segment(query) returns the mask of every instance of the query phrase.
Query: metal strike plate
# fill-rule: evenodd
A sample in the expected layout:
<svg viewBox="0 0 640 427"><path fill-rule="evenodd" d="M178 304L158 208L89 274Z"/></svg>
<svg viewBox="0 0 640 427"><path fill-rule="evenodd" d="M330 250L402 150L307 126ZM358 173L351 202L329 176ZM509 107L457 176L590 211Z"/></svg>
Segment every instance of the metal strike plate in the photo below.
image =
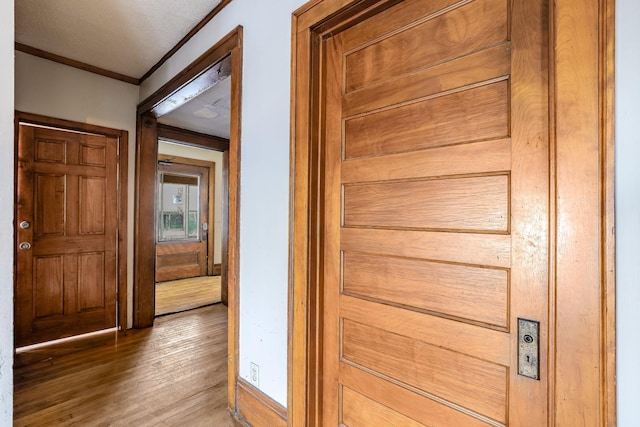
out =
<svg viewBox="0 0 640 427"><path fill-rule="evenodd" d="M534 379L540 380L539 363L539 322L518 318L518 374Z"/></svg>

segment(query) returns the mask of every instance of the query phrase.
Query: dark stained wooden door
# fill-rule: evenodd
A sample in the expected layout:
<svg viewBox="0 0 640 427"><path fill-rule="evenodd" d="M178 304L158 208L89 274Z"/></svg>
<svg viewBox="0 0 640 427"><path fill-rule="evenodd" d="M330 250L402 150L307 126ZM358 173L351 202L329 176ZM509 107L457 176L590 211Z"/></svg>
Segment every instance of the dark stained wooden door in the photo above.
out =
<svg viewBox="0 0 640 427"><path fill-rule="evenodd" d="M547 59L548 6L545 0L406 0L324 39L323 74L325 162L324 271L324 425L367 426L540 426L547 425L548 354L549 154ZM518 318L540 321L540 380L518 375Z"/></svg>
<svg viewBox="0 0 640 427"><path fill-rule="evenodd" d="M160 282L207 275L212 273L209 269L209 259L214 255L209 253L209 237L212 232L213 223L210 219L210 200L214 200L210 192L210 175L213 171L208 167L168 161L158 165L158 171L161 180L166 177L165 184L173 182L177 186L187 185L192 188L197 186L197 194L198 198L195 204L199 210L195 227L196 234L189 237L173 239L169 237L165 239L160 238L159 232L156 247L156 282ZM159 180L158 205L171 206L172 200L164 200L160 192L162 187ZM159 227L163 227L167 221L167 212L161 211L158 221ZM187 208L183 214L186 220L183 224L188 227L188 215L194 213ZM181 206L189 202L185 193Z"/></svg>
<svg viewBox="0 0 640 427"><path fill-rule="evenodd" d="M16 237L15 342L17 347L104 329L116 326L116 307L117 289L116 266L117 222L117 139L98 135L20 124L19 129L16 222Z"/></svg>

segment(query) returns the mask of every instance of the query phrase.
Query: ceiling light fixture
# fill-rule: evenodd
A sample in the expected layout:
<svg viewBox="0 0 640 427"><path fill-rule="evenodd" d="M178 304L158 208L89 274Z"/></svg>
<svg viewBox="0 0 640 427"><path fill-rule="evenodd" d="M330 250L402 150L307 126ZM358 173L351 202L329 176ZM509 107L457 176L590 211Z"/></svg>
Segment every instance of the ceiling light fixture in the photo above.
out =
<svg viewBox="0 0 640 427"><path fill-rule="evenodd" d="M198 117L200 118L209 119L213 119L217 117L218 117L219 113L213 109L215 108L215 107L211 105L205 105L204 107L194 112L193 115Z"/></svg>

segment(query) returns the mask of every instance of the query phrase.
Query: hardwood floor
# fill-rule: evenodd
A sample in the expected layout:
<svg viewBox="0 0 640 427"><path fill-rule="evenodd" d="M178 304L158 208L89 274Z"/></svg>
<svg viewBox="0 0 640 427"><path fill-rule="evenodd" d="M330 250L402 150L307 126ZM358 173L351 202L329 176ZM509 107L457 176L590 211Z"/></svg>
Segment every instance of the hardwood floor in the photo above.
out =
<svg viewBox="0 0 640 427"><path fill-rule="evenodd" d="M221 276L204 276L158 283L156 285L156 316L172 313L177 313L183 311L216 303L221 301Z"/></svg>
<svg viewBox="0 0 640 427"><path fill-rule="evenodd" d="M20 353L16 355L14 373L14 426L210 426L236 426L227 409L227 308L220 304L159 318L153 328L127 331L127 335L111 333Z"/></svg>

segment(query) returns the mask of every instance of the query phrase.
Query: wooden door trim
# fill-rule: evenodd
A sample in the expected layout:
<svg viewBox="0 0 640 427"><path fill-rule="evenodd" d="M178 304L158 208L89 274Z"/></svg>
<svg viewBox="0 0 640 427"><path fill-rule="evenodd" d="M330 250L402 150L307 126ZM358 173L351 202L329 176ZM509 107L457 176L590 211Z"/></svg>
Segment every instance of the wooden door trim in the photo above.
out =
<svg viewBox="0 0 640 427"><path fill-rule="evenodd" d="M242 51L243 29L239 25L211 48L145 100L138 105L138 136L136 144L136 192L134 244L134 327L140 328L152 326L155 315L153 273L154 269L155 239L148 240L147 236L154 236L155 222L140 217L140 212L155 211L155 191L149 191L143 182L148 183L150 179L155 183L155 177L158 153L156 120L149 113L153 107L193 80L202 72L213 66L227 56L231 55L231 91L230 134L228 154L229 162L228 187L228 256L223 256L223 271L227 269L229 319L228 324L229 343L228 374L228 386L229 406L235 410L236 406L236 385L238 377L239 304L238 291L239 257L240 159L241 155L240 140L242 72ZM142 144L141 131L146 122L153 130L149 133L154 137L146 144ZM226 269L224 263L227 259Z"/></svg>
<svg viewBox="0 0 640 427"><path fill-rule="evenodd" d="M229 33L160 88L140 103L138 105L138 112L145 112L150 111L156 106L169 98L182 87L194 80L195 77L220 61L231 53L233 49L239 46L238 41L241 37L241 29L243 27L237 27Z"/></svg>
<svg viewBox="0 0 640 427"><path fill-rule="evenodd" d="M565 423L562 415L579 413L587 406L595 408L599 425L615 425L615 319L613 169L613 88L614 0L600 0L596 5L584 0L550 0L550 81L552 88L551 110L552 172L551 204L557 218L574 216L576 206L581 206L579 218L583 221L597 219L595 230L574 240L568 239L561 225L552 220L551 239L554 244L550 272L550 289L557 289L551 299L550 332L555 340L557 353L559 336L568 337L579 320L594 325L590 333L598 335L600 345L587 355L587 362L598 367L598 387L588 401L571 396L571 402L562 404L554 389L577 379L568 359L559 360L552 354L555 382L550 381L549 412ZM366 17L372 9L388 7L394 0L312 0L293 13L292 40L291 157L290 191L292 202L290 221L288 422L290 426L321 425L322 367L322 297L319 285L322 279L322 184L321 168L323 160L319 123L321 91L319 83L320 37L333 29L341 28L352 20ZM568 295L581 295L580 282L563 283L561 274L575 268L575 261L585 265L596 265L599 272L595 277L580 277L591 284L586 298L594 309L585 320L575 309L566 316L566 309L579 304L567 300ZM586 179L569 179L576 159L590 164ZM581 351L578 338L563 344L561 351L575 355ZM575 258L556 259L557 253L571 253ZM579 137L589 137L590 147L580 145ZM583 79L575 79L576 66L580 67ZM592 84L586 89L582 86L585 79ZM578 16L574 15L576 10L585 10Z"/></svg>
<svg viewBox="0 0 640 427"><path fill-rule="evenodd" d="M605 362L602 379L604 391L603 395L604 407L603 416L605 425L612 426L617 425L616 364L616 319L615 252L615 149L615 135L614 131L615 115L614 107L615 103L615 0L601 0L599 13L600 25L599 43L601 47L599 51L600 59L600 81L599 94L601 98L600 113L602 122L600 142L601 150L601 196L602 212L601 216L602 242L602 276L604 295L602 303L603 317L603 355Z"/></svg>
<svg viewBox="0 0 640 427"><path fill-rule="evenodd" d="M128 228L128 131L115 129L84 123L77 122L24 112L15 111L15 152L17 156L18 132L19 124L24 123L45 126L67 130L96 134L117 139L118 158L117 162L118 172L117 195L118 204L117 213L117 231L118 237L116 249L117 253L117 285L118 325L123 331L127 326L127 305L128 297L127 268ZM14 173L17 174L17 162L16 160Z"/></svg>
<svg viewBox="0 0 640 427"><path fill-rule="evenodd" d="M210 254L207 264L207 275L213 275L214 264L213 260L214 254L214 242L215 234L213 226L215 223L215 181L216 163L211 161L180 157L171 155L159 154L158 156L158 160L169 160L177 164L197 166L205 167L209 169L209 179L208 204L209 214L207 220L209 225L207 246L208 254Z"/></svg>
<svg viewBox="0 0 640 427"><path fill-rule="evenodd" d="M140 84L140 79L112 71L79 61L66 57L49 52L27 45L15 41L15 50L34 56L65 65L102 76L137 86Z"/></svg>
<svg viewBox="0 0 640 427"><path fill-rule="evenodd" d="M238 396L237 400L238 404L238 416L245 420L247 425L258 426L281 427L287 426L287 412L285 408L245 380L240 377L237 388Z"/></svg>
<svg viewBox="0 0 640 427"><path fill-rule="evenodd" d="M161 124L159 123L157 127L158 137L164 139L175 141L180 143L180 144L219 151L225 151L229 149L229 140L224 138L178 128L172 126Z"/></svg>

